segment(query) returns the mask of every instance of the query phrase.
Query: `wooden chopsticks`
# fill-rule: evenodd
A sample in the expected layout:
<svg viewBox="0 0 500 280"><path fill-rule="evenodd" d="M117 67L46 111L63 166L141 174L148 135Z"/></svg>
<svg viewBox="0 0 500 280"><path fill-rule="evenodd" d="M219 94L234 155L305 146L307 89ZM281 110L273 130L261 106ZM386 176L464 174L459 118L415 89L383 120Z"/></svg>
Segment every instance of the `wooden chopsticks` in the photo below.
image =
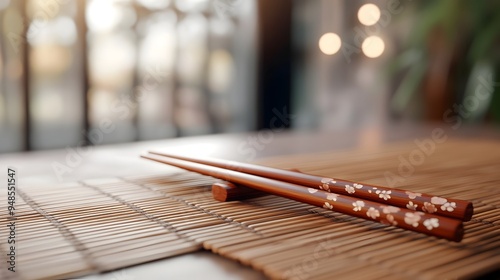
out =
<svg viewBox="0 0 500 280"><path fill-rule="evenodd" d="M268 193L284 197L350 215L395 226L406 229L458 242L463 238L463 225L461 220L455 219L449 217L416 211L371 200L365 197L373 197L382 202L387 202L391 197L393 189L365 186L347 181L320 177L296 172L240 163L210 159L200 159L155 152L140 156L141 157L228 181ZM439 202L438 206L450 205L447 199L420 194L405 194L407 198L419 198L423 197L431 202ZM333 191L340 190L338 181L355 188L353 193L350 187L344 186L344 193ZM467 207L468 201L457 205L457 200L452 200L455 204L449 207L456 209L458 205ZM313 180L319 180L320 184L312 185ZM286 176L291 174L296 175L291 179ZM459 213L468 213L465 208ZM358 191L358 196L352 196ZM371 195L359 196L366 193Z"/></svg>
<svg viewBox="0 0 500 280"><path fill-rule="evenodd" d="M399 207L406 208L410 210L418 210L432 214L468 221L471 219L473 212L473 206L471 202L455 199L444 198L422 193L416 193L403 190L374 185L368 185L341 179L329 178L307 174L290 170L286 170L226 160L210 158L197 158L159 152L150 152L150 153L213 166L268 178L291 183L339 194L344 194L350 196Z"/></svg>

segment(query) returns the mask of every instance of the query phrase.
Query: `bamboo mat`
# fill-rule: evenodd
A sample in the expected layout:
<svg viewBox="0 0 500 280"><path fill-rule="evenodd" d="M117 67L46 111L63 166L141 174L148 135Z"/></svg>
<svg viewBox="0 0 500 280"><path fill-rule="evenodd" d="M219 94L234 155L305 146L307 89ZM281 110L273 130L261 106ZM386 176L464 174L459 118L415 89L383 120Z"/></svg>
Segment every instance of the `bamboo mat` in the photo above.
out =
<svg viewBox="0 0 500 280"><path fill-rule="evenodd" d="M360 150L273 158L259 163L282 168L297 168L304 172L388 186L385 174L403 175L394 187L472 201L476 210L473 219L465 224L465 239L460 243L450 242L352 217L277 197L269 196L234 202L216 202L211 198L210 185L214 180L208 177L182 171L150 177L134 177L93 180L57 186L37 187L19 186L17 205L17 254L18 272L12 274L6 270L4 258L0 264L0 278L5 279L59 279L106 271L204 249L240 262L262 272L270 278L305 279L417 279L473 278L500 268L500 143L449 140L443 144L437 144L435 151L424 159L422 164L414 165L413 174L399 172L400 157L407 158L418 147L413 143L402 143L375 150ZM1 242L0 250L3 259L6 255L6 242ZM1 236L7 236L6 227L2 226L0 232ZM0 200L6 202L6 192L0 192ZM1 218L5 221L6 209L1 209Z"/></svg>

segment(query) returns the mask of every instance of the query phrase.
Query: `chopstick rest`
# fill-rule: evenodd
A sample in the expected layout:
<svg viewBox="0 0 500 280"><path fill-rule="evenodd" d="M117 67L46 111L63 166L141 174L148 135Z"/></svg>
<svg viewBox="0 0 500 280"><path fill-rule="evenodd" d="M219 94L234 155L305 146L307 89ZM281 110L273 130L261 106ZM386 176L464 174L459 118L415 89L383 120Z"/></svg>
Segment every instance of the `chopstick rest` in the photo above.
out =
<svg viewBox="0 0 500 280"><path fill-rule="evenodd" d="M249 199L258 197L269 194L260 191L237 184L221 180L220 180L212 184L212 195L215 200L223 202ZM287 169L294 172L301 172L297 169Z"/></svg>
<svg viewBox="0 0 500 280"><path fill-rule="evenodd" d="M219 181L212 184L212 195L215 200L223 202L241 200L249 199L267 195L266 193L236 184L230 182L224 181Z"/></svg>

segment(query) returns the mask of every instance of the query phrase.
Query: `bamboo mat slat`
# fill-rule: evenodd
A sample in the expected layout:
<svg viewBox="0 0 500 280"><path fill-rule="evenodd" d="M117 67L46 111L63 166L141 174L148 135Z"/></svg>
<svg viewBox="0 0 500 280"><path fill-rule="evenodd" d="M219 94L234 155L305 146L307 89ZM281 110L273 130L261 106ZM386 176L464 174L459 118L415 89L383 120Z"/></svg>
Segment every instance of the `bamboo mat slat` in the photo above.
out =
<svg viewBox="0 0 500 280"><path fill-rule="evenodd" d="M0 279L62 279L107 271L205 249L258 270L271 278L304 279L414 279L472 278L500 269L500 143L488 142L448 140L445 144L437 144L435 151L424 158L423 164L414 165L414 172L393 186L416 192L421 192L473 201L476 212L471 221L465 223L465 237L459 244L352 217L278 197L266 196L243 201L219 202L212 199L209 187L215 179L183 171L146 177L113 178L46 187L19 186L17 202L17 261L19 268L17 273L5 273L6 242L0 243L1 264ZM413 143L402 143L375 150L360 150L271 158L259 163L280 168L297 168L303 172L381 185L388 185L384 175L387 171L398 175L399 156L406 157L418 147ZM0 227L0 236L7 236L7 227ZM0 209L1 219L6 219L6 209ZM0 195L1 201L7 201L3 191Z"/></svg>

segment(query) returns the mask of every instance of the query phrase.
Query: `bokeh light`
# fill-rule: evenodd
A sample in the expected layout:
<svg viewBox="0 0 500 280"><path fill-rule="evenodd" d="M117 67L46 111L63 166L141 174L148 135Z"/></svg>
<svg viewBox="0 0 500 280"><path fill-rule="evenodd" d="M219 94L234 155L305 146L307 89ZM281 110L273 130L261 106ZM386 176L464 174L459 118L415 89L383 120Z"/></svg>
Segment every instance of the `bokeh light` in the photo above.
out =
<svg viewBox="0 0 500 280"><path fill-rule="evenodd" d="M341 46L341 40L339 36L337 34L333 33L324 33L326 34L322 35L319 41L319 47L320 49L323 53L328 55L332 55L338 52Z"/></svg>
<svg viewBox="0 0 500 280"><path fill-rule="evenodd" d="M370 36L365 39L362 44L362 50L365 55L370 58L374 58L378 57L383 53L385 49L385 45L383 40L380 37L376 36Z"/></svg>
<svg viewBox="0 0 500 280"><path fill-rule="evenodd" d="M358 12L358 18L361 23L367 26L370 26L375 24L380 18L381 13L379 8L375 5L370 3L362 6L360 8Z"/></svg>

